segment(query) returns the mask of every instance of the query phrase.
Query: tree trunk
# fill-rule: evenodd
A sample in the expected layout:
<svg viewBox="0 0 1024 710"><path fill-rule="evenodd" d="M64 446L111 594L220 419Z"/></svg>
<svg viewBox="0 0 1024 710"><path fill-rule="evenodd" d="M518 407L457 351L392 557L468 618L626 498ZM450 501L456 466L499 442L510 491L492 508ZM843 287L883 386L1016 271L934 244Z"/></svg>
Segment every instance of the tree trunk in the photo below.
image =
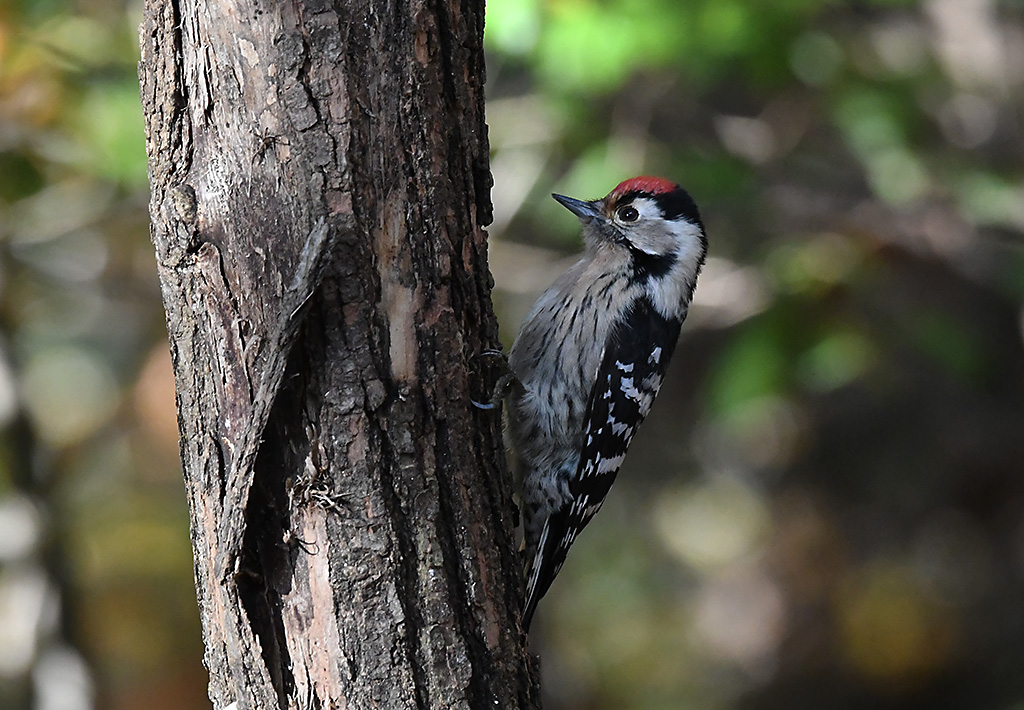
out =
<svg viewBox="0 0 1024 710"><path fill-rule="evenodd" d="M182 459L191 512L196 580L215 708L538 708L537 676L519 628L520 568L513 544L513 506L498 419L469 405L472 356L497 342L483 227L490 219L488 151L483 108L483 2L406 0L146 0L140 71L147 132L153 231L176 377Z"/></svg>

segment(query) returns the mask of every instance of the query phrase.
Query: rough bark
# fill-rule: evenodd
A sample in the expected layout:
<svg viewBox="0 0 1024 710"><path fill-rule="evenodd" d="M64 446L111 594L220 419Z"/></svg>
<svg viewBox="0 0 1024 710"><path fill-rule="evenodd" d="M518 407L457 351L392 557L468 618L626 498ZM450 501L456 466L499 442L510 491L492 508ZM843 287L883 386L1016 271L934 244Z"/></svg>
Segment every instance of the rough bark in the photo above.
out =
<svg viewBox="0 0 1024 710"><path fill-rule="evenodd" d="M215 708L537 708L537 680L517 622L521 591L512 535L513 508L498 421L469 405L473 355L497 342L483 227L490 219L488 150L483 112L483 4L467 0L292 0L146 0L140 69L149 158L153 231L176 377L182 459L191 510L196 579Z"/></svg>

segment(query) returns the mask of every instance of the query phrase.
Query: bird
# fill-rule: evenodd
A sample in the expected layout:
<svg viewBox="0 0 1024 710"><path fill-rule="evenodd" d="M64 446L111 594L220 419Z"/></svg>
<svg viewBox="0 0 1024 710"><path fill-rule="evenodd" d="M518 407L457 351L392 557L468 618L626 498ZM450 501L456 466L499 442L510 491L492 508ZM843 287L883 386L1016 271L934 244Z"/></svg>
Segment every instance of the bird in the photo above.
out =
<svg viewBox="0 0 1024 710"><path fill-rule="evenodd" d="M622 181L604 198L587 201L553 193L552 197L576 216L582 225L584 250L580 259L554 282L533 304L507 357L509 375L504 397L508 404L508 437L516 455L523 510L525 595L521 626L527 632L538 604L558 574L574 541L600 508L618 472L634 434L647 415L663 381L707 254L707 239L697 205L691 195L677 183L661 177L641 176Z"/></svg>

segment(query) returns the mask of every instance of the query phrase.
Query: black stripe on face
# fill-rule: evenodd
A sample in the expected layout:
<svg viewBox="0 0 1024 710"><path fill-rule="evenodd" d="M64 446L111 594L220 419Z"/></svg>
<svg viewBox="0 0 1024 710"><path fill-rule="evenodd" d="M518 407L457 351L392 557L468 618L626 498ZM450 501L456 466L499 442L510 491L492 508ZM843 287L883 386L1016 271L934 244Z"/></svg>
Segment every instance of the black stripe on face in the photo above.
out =
<svg viewBox="0 0 1024 710"><path fill-rule="evenodd" d="M665 254L650 254L630 245L629 248L632 260L633 271L631 280L635 283L645 283L651 279L660 279L667 275L677 260L677 256L673 253Z"/></svg>

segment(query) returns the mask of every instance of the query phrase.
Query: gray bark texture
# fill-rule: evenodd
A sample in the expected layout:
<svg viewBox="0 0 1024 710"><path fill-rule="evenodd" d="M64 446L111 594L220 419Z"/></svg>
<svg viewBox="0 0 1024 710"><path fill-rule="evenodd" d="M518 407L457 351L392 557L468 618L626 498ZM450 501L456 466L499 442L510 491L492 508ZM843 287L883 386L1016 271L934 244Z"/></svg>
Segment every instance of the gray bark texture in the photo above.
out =
<svg viewBox="0 0 1024 710"><path fill-rule="evenodd" d="M483 2L463 0L147 0L141 34L140 74L150 170L152 227L175 371L182 458L190 507L196 580L214 708L539 708L537 674L518 624L522 580L514 545L512 492L497 416L470 407L475 354L498 343L483 227L490 219L488 149L483 107Z"/></svg>

